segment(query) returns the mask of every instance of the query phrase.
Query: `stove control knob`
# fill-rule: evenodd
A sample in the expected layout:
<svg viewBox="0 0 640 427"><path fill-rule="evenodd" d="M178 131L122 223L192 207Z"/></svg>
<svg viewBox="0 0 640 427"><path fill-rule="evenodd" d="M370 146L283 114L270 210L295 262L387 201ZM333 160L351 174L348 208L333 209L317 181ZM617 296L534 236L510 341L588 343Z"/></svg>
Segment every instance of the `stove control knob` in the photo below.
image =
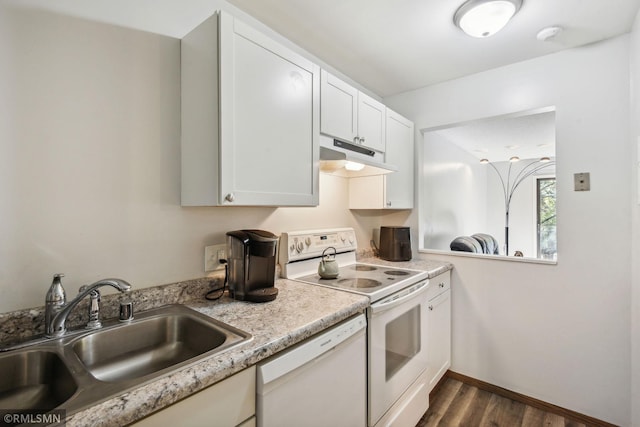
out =
<svg viewBox="0 0 640 427"><path fill-rule="evenodd" d="M303 242L300 241L296 243L296 249L298 253L301 253L303 251L304 247Z"/></svg>
<svg viewBox="0 0 640 427"><path fill-rule="evenodd" d="M345 234L340 234L339 236L340 240L344 243L346 239L344 235Z"/></svg>
<svg viewBox="0 0 640 427"><path fill-rule="evenodd" d="M350 244L353 244L354 242L354 238L353 234L349 234L349 235L348 239Z"/></svg>
<svg viewBox="0 0 640 427"><path fill-rule="evenodd" d="M311 239L310 237L306 237L305 239L305 243L308 248L311 244Z"/></svg>

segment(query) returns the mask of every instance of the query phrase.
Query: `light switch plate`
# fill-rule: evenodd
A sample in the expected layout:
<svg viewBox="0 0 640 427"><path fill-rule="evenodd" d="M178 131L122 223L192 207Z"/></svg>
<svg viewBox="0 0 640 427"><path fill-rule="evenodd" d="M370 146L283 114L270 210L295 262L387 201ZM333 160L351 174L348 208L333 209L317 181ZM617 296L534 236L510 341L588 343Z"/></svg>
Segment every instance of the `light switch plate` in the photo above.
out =
<svg viewBox="0 0 640 427"><path fill-rule="evenodd" d="M586 172L584 173L575 173L574 176L574 190L577 191L590 191L590 173Z"/></svg>
<svg viewBox="0 0 640 427"><path fill-rule="evenodd" d="M204 261L205 268L205 272L207 272L224 269L224 264L220 263L220 259L226 259L226 244L219 244L205 247L205 263Z"/></svg>

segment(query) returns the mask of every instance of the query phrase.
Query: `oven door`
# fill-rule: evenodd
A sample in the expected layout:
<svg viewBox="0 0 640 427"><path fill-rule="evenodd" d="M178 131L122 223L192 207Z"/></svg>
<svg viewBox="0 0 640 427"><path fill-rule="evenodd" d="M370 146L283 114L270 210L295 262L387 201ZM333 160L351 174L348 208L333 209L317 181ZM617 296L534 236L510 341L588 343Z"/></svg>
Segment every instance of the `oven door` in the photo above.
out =
<svg viewBox="0 0 640 427"><path fill-rule="evenodd" d="M425 294L428 288L429 280L424 280L371 305L369 312L369 425L374 426L427 367L427 302Z"/></svg>

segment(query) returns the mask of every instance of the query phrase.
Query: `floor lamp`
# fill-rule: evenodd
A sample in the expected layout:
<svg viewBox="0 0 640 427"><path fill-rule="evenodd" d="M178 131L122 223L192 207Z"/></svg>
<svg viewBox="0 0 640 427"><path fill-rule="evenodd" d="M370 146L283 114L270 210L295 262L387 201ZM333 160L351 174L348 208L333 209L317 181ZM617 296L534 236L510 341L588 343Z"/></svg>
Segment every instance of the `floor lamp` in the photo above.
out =
<svg viewBox="0 0 640 427"><path fill-rule="evenodd" d="M506 181L495 165L485 158L479 161L483 164L489 164L497 174L501 182L503 191L505 208L505 255L509 256L509 216L511 199L515 191L524 180L530 176L548 167L555 165L555 161L551 161L550 157L543 157L537 160L532 161L526 165L512 178L512 168L514 163L520 161L519 157L515 156L510 158Z"/></svg>

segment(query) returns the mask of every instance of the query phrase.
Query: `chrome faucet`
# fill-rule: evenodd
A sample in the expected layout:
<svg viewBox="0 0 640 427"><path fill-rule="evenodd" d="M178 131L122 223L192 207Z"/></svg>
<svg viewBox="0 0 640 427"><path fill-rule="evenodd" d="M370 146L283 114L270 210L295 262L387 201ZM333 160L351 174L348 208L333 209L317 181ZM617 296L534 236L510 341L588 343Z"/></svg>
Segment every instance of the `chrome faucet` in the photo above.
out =
<svg viewBox="0 0 640 427"><path fill-rule="evenodd" d="M85 297L89 295L91 299L89 310L90 313L89 328L97 328L101 327L99 319L99 308L100 294L97 289L103 286L111 286L123 293L129 292L132 286L125 281L120 279L104 279L89 285L85 285L80 288L79 293L74 299L67 303L64 289L61 282L62 274L55 274L51 285L46 295L45 314L45 335L48 337L61 337L66 331L65 322L72 309Z"/></svg>

